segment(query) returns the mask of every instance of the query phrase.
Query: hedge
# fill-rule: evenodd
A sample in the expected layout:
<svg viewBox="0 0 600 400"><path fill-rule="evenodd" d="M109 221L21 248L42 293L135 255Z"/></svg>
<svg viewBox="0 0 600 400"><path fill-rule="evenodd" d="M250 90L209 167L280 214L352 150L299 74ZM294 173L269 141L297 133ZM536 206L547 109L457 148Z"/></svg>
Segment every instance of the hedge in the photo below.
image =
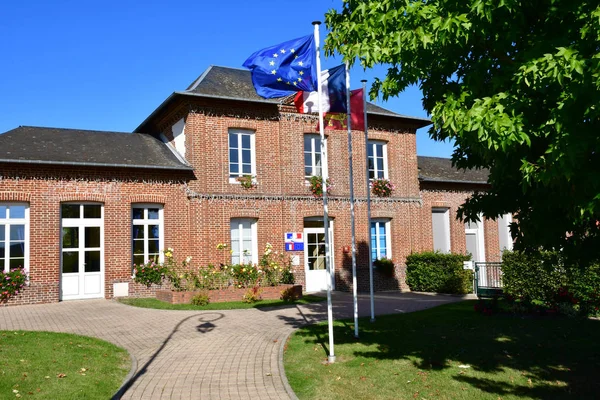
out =
<svg viewBox="0 0 600 400"><path fill-rule="evenodd" d="M413 253L407 257L407 275L406 282L412 291L458 294L472 293L473 283L473 271L463 268L463 263L470 260L470 256L461 254L447 254L436 252L425 252L421 253Z"/></svg>
<svg viewBox="0 0 600 400"><path fill-rule="evenodd" d="M553 252L548 252L529 254L518 252L504 251L502 261L502 279L505 293L528 303L534 302L548 303L552 301L559 289L566 284L566 275L558 254Z"/></svg>
<svg viewBox="0 0 600 400"><path fill-rule="evenodd" d="M540 308L570 315L598 315L600 307L600 265L592 265L585 267L567 264L558 252L542 252L530 254L516 252L504 251L502 265L504 293L520 307L525 309Z"/></svg>

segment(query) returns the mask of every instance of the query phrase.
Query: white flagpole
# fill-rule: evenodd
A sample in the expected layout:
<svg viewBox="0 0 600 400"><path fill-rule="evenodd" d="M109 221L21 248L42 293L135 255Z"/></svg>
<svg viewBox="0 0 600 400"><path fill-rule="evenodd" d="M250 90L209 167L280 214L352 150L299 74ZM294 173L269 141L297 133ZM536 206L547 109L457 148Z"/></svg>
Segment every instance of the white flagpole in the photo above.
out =
<svg viewBox="0 0 600 400"><path fill-rule="evenodd" d="M368 151L368 123L367 119L366 80L362 80L363 86L363 95L364 117L365 146L366 168L367 201L368 227L368 251L369 267L370 289L371 322L375 322L374 294L373 279L373 265L371 235L371 198L370 194L371 192L369 174Z"/></svg>
<svg viewBox="0 0 600 400"><path fill-rule="evenodd" d="M320 51L319 26L322 23L319 21L313 21L316 50L316 60L318 85L319 120L321 144L322 172L323 212L324 216L325 246L325 259L327 275L327 302L328 322L329 350L328 363L334 363L336 359L334 348L333 323L332 298L331 297L332 285L331 264L330 259L329 226L327 195L328 165L327 154L327 144L324 132L324 121L322 105L322 81L321 74Z"/></svg>
<svg viewBox="0 0 600 400"><path fill-rule="evenodd" d="M347 121L348 143L349 165L350 210L351 212L351 240L352 262L353 299L354 307L354 334L355 338L359 338L358 317L357 281L356 274L356 250L355 227L354 193L353 182L353 163L352 140L352 124L351 111L350 78L348 61L345 63L346 71L346 89L347 111Z"/></svg>

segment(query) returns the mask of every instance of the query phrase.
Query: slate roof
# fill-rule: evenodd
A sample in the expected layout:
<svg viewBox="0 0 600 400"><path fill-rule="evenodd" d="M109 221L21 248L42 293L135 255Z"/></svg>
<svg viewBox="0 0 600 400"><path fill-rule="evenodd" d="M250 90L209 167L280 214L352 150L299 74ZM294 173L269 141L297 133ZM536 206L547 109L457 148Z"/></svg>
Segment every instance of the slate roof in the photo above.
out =
<svg viewBox="0 0 600 400"><path fill-rule="evenodd" d="M452 166L451 159L434 157L418 156L419 180L426 182L466 183L475 184L487 184L488 175L489 173L487 169L472 170L462 171Z"/></svg>
<svg viewBox="0 0 600 400"><path fill-rule="evenodd" d="M251 74L249 70L228 67L216 66L211 66L184 91L176 93L204 95L213 97L278 104L285 98L265 99L257 95L253 86L251 79ZM403 118L419 121L425 126L431 123L430 119L416 117L412 117L396 113L368 102L367 105L367 112L371 114Z"/></svg>
<svg viewBox="0 0 600 400"><path fill-rule="evenodd" d="M0 135L0 162L35 164L50 164L88 166L96 166L182 170L192 170L191 166L182 163L166 144L151 135L143 134L40 127L21 126Z"/></svg>

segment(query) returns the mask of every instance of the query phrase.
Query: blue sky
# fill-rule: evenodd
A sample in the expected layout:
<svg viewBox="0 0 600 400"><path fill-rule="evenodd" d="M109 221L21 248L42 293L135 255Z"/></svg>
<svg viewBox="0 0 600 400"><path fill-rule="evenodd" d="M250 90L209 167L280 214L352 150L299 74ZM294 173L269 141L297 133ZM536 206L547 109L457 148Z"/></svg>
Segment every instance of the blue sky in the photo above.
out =
<svg viewBox="0 0 600 400"><path fill-rule="evenodd" d="M239 67L250 54L261 48L312 33L312 20L323 20L327 9L341 7L341 0L307 0L300 2L286 0L160 1L82 1L64 0L46 1L34 0L19 2L14 0L3 3L0 17L0 132L24 125L59 127L130 132L134 129L173 91L183 90L210 65ZM398 97L380 105L398 113L421 117L427 116L421 105L421 94L418 88L410 88ZM452 151L452 144L434 142L427 136L427 129L421 129L417 134L418 155L449 157ZM351 76L354 88L360 87L360 79L372 81L375 76L383 77L386 69L382 67L367 71L359 67L352 70ZM342 59L323 59L323 69L337 65ZM321 39L326 34L322 24Z"/></svg>

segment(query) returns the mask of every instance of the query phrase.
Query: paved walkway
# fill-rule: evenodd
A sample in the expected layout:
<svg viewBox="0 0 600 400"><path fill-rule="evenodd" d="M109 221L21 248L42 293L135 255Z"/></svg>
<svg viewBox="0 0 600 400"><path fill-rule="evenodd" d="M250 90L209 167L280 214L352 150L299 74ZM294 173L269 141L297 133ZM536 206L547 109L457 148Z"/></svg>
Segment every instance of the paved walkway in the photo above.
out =
<svg viewBox="0 0 600 400"><path fill-rule="evenodd" d="M294 329L326 318L326 302L272 309L229 310L225 311L180 311L145 309L128 306L109 300L82 300L40 305L19 306L0 308L0 330L44 330L76 333L101 338L123 347L137 360L137 368L131 385L122 399L289 399L279 362L281 343ZM381 293L376 296L376 314L383 314L410 312L461 300L460 297L411 293ZM333 293L334 318L352 317L352 297L345 293ZM359 298L360 315L370 315L369 297L362 294Z"/></svg>

